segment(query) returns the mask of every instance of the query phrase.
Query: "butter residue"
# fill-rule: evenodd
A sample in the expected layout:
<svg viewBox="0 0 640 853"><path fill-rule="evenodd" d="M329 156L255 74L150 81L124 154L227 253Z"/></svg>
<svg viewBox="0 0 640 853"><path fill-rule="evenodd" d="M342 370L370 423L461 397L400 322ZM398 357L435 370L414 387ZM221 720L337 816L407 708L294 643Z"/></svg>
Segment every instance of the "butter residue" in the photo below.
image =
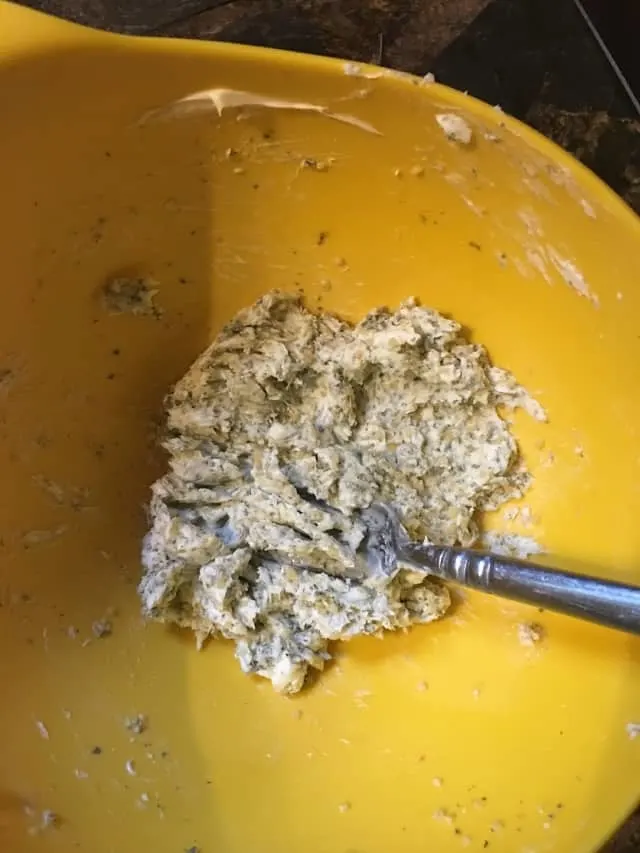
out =
<svg viewBox="0 0 640 853"><path fill-rule="evenodd" d="M173 117L187 111L213 107L219 116L224 110L248 107L261 107L271 109L296 110L317 113L327 118L354 126L360 129L378 135L382 135L373 125L350 114L333 112L327 107L322 105L276 98L262 94L226 88L214 88L189 94L167 105L150 111L143 116L140 123L143 124L150 120Z"/></svg>
<svg viewBox="0 0 640 853"><path fill-rule="evenodd" d="M373 70L368 66L364 66L358 63L348 61L343 64L343 72L346 76L363 78L372 80L382 78L385 73L381 70Z"/></svg>
<svg viewBox="0 0 640 853"><path fill-rule="evenodd" d="M482 546L493 553L501 556L512 557L519 559L525 559L532 555L543 554L544 550L540 543L531 537L512 533L508 533L496 531L488 531L483 534L481 542Z"/></svg>
<svg viewBox="0 0 640 853"><path fill-rule="evenodd" d="M578 268L571 260L564 258L552 247L548 247L548 254L552 262L566 283L581 296L589 300L597 307L599 304L599 297L591 291L582 273Z"/></svg>
<svg viewBox="0 0 640 853"><path fill-rule="evenodd" d="M435 116L436 121L448 139L456 142L462 145L469 145L473 137L473 132L471 127L467 121L460 115L455 113L440 113Z"/></svg>

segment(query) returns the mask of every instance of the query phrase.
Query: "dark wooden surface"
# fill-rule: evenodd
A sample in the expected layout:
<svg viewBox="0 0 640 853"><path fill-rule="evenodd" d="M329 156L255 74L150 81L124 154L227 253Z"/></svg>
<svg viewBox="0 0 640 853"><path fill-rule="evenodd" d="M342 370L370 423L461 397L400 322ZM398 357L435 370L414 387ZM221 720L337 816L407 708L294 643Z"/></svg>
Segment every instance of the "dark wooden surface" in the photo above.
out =
<svg viewBox="0 0 640 853"><path fill-rule="evenodd" d="M531 125L570 151L614 188L636 211L640 212L640 122L633 106L571 0L493 0L459 37L438 56L433 66L437 78L492 103L499 103L505 110Z"/></svg>
<svg viewBox="0 0 640 853"><path fill-rule="evenodd" d="M640 99L640 55L637 49L637 41L640 30L640 4L635 0L580 0L581 5L599 35L612 53L635 97Z"/></svg>
<svg viewBox="0 0 640 853"><path fill-rule="evenodd" d="M27 5L94 27L136 34L157 34L255 44L373 62L419 74L433 71L438 80L497 104L565 147L608 182L630 205L640 212L640 120L571 0L26 0ZM600 853L640 853L640 811L631 817Z"/></svg>

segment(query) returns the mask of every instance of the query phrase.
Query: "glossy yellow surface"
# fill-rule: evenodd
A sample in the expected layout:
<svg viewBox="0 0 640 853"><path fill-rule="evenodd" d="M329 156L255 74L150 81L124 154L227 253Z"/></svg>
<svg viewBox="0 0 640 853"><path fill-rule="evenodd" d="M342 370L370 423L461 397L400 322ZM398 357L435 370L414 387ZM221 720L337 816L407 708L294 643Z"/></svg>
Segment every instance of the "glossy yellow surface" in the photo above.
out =
<svg viewBox="0 0 640 853"><path fill-rule="evenodd" d="M309 303L354 318L382 302L393 305L412 295L462 321L549 409L546 427L518 417L516 427L537 482L527 499L538 522L532 532L564 566L608 566L616 576L640 581L640 224L598 180L542 138L484 104L410 78L318 59L222 45L128 39L93 33L0 3L0 276L0 470L5 490L0 512L0 737L0 848L5 852L178 853L195 845L205 853L446 853L464 848L501 853L584 853L595 850L635 803L640 785L640 739L630 740L626 724L640 721L639 643L625 636L482 596L467 595L449 619L402 636L352 642L313 687L291 701L241 673L229 646L220 641L197 654L191 638L141 621L135 589L148 486L164 467L153 440L163 394L231 315L270 288L303 288ZM308 111L253 108L142 117L192 92L214 85L327 107L374 125L378 134ZM116 273L148 275L158 282L162 318L107 315L98 297L105 280ZM433 116L461 111L475 132L469 147L447 141ZM547 639L533 650L518 643L517 624L534 618L544 624ZM123 718L139 712L149 715L149 731L132 739ZM113 622L113 635L96 640L91 624L106 616ZM59 814L59 826L39 829L43 809ZM575 284L585 283L599 306L566 283L557 266Z"/></svg>

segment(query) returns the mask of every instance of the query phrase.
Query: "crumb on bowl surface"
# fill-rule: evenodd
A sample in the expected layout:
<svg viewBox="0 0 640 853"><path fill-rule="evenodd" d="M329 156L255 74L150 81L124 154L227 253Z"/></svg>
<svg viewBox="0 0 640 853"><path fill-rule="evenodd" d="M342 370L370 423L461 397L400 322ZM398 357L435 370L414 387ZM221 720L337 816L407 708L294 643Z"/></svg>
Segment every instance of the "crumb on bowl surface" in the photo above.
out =
<svg viewBox="0 0 640 853"><path fill-rule="evenodd" d="M533 647L541 643L545 638L545 629L541 624L533 622L531 623L520 623L518 626L518 638L521 645L528 647Z"/></svg>
<svg viewBox="0 0 640 853"><path fill-rule="evenodd" d="M448 139L463 145L469 145L473 137L473 132L471 127L467 121L461 115L454 113L442 113L435 116L437 123Z"/></svg>
<svg viewBox="0 0 640 853"><path fill-rule="evenodd" d="M155 301L158 291L157 283L149 278L139 277L125 277L121 276L109 279L103 286L101 295L103 307L111 314L131 314L141 316L149 316L157 318L162 314Z"/></svg>

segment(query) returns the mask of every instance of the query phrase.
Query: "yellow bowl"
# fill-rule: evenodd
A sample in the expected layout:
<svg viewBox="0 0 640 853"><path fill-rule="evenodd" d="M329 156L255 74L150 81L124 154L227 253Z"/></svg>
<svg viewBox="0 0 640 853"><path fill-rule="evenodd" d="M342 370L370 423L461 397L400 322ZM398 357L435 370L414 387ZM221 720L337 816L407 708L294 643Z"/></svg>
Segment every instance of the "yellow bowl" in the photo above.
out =
<svg viewBox="0 0 640 853"><path fill-rule="evenodd" d="M640 721L639 644L626 636L479 595L469 595L449 619L401 636L351 642L316 685L291 701L241 673L229 645L216 641L197 654L191 638L142 622L135 589L148 488L165 464L153 443L163 395L226 320L269 288L303 289L309 304L356 318L377 304L396 304L412 295L463 322L548 408L548 426L517 420L516 428L537 481L527 500L538 522L533 533L564 566L608 566L616 576L640 581L639 425L640 421L640 222L603 184L552 144L494 109L437 85L378 69L230 45L129 39L89 31L0 4L0 250L3 302L0 314L1 556L0 842L2 851L176 852L196 847L204 853L450 853L464 847L501 853L594 851L634 804L640 781L640 741L632 724ZM105 280L119 273L156 279L161 317L107 314L99 295ZM435 115L461 114L474 132L469 145L446 139ZM532 650L518 643L517 624L534 618L545 626L546 640ZM149 730L132 736L123 721L136 713L148 714ZM113 621L113 635L97 639L91 625L104 617ZM214 88L214 94L184 103L185 96Z"/></svg>

